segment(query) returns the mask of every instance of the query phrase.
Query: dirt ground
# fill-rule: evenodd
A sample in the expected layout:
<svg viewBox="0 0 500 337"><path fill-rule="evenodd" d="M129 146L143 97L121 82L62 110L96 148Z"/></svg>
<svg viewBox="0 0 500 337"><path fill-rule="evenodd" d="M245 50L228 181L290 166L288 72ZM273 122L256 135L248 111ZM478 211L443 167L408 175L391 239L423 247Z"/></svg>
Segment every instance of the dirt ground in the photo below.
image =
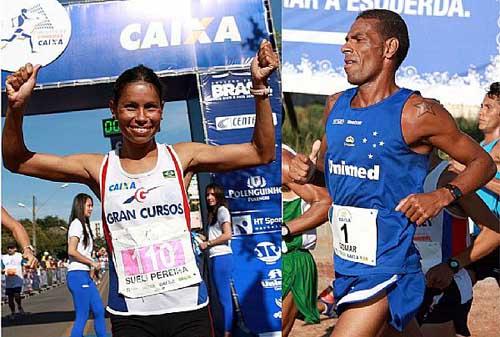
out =
<svg viewBox="0 0 500 337"><path fill-rule="evenodd" d="M490 278L480 282L474 286L474 298L472 308L469 317L469 327L473 337L500 337L500 291L494 279ZM333 274L331 236L330 228L326 224L318 228L318 240L317 247L312 252L317 263L319 278L318 287L320 291L326 287L333 278ZM312 325L306 325L303 321L297 320L295 323L290 335L292 337L329 337L336 322L336 319L329 319L322 315L320 324Z"/></svg>

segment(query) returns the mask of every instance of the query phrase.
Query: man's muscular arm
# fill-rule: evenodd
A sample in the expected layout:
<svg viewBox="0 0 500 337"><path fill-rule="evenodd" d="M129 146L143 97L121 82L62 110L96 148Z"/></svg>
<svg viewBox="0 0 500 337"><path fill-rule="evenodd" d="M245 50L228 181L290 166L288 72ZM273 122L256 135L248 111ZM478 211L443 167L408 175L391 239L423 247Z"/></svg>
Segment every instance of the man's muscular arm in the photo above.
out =
<svg viewBox="0 0 500 337"><path fill-rule="evenodd" d="M498 142L490 153L490 155L493 159L495 163L497 168L497 172L494 178L487 183L484 187L485 188L498 195L500 195L500 142ZM462 172L465 167L461 164L453 160L451 162L450 170L458 174Z"/></svg>
<svg viewBox="0 0 500 337"><path fill-rule="evenodd" d="M452 257L459 262L460 268L463 268L489 254L496 248L500 246L499 222L495 215L491 212L481 199L474 193L470 193L457 200L453 207L452 212L469 217L481 228L481 232L471 245L464 250ZM429 287L443 289L448 287L452 281L454 274L446 262L434 266L426 273L427 284ZM456 176L455 172L446 171L441 176L439 180L439 186L443 186L453 180ZM450 207L447 208L451 211Z"/></svg>
<svg viewBox="0 0 500 337"><path fill-rule="evenodd" d="M495 174L496 168L490 156L471 138L458 129L452 117L444 107L434 100L424 98L415 94L408 101L403 109L402 120L403 138L413 151L424 154L429 153L433 147L441 149L466 167L451 183L459 188L464 195L476 190L488 182ZM412 221L420 225L430 218L438 214L440 210L454 201L452 194L445 188L440 188L433 192L410 195L400 201L396 208L397 211L401 211Z"/></svg>

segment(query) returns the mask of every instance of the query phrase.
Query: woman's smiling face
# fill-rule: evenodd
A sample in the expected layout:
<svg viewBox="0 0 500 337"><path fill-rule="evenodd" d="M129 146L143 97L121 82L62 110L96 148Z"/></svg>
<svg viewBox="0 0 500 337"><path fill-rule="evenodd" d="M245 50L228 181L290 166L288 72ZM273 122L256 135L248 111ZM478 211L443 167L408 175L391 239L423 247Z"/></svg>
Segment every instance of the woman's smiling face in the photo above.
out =
<svg viewBox="0 0 500 337"><path fill-rule="evenodd" d="M155 87L150 83L141 81L132 82L123 87L119 100L112 103L112 109L114 116L118 121L123 137L132 143L139 144L144 144L149 142L159 130L163 111L163 104Z"/></svg>

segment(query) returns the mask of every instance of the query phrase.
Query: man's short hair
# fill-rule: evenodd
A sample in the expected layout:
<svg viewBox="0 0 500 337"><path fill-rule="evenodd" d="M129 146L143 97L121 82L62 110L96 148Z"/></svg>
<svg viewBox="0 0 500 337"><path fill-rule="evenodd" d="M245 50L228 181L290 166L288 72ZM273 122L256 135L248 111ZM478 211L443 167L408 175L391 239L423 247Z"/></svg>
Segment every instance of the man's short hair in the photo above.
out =
<svg viewBox="0 0 500 337"><path fill-rule="evenodd" d="M399 42L399 47L395 55L396 57L396 69L398 68L407 56L410 44L407 25L400 15L392 11L383 9L372 9L361 12L357 17L356 20L361 18L366 19L374 19L379 20L378 29L384 40L395 37Z"/></svg>
<svg viewBox="0 0 500 337"><path fill-rule="evenodd" d="M492 99L496 99L496 100L500 101L500 82L495 82L490 85L490 86L487 93L487 96Z"/></svg>
<svg viewBox="0 0 500 337"><path fill-rule="evenodd" d="M13 248L17 248L17 244L13 242L9 242L6 247L8 248L6 249Z"/></svg>

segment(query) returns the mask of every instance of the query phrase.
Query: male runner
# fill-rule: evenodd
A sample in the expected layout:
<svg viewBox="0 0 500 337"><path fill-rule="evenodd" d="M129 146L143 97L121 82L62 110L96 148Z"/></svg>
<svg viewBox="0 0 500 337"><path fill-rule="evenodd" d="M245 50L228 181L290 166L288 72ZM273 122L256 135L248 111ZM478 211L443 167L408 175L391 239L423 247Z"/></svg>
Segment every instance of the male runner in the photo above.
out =
<svg viewBox="0 0 500 337"><path fill-rule="evenodd" d="M497 171L495 177L491 180L482 188L476 192L492 212L500 219L500 82L495 82L490 85L489 89L484 98L479 113L479 122L478 127L484 136L484 140L480 143L484 150L489 153L495 162L497 167ZM478 281L492 276L500 286L500 249L495 249L492 253L476 262L471 267L474 271ZM463 166L452 160L452 168L455 172L459 173L463 170ZM479 227L474 225L473 236L476 237L479 233Z"/></svg>
<svg viewBox="0 0 500 337"><path fill-rule="evenodd" d="M425 337L454 337L458 334L465 336L471 336L467 324L472 302L472 289L474 282L474 273L463 268L487 255L500 245L499 223L498 219L488 208L476 194L471 193L457 200L455 204L451 205L439 212L437 216L427 221L424 225L417 227L414 239L416 245L422 257L423 270L426 274L427 285L424 303L420 309L417 318L422 325L421 329ZM456 177L455 173L448 171L449 163L445 161L440 161L437 155L433 155L430 172L427 176L424 183L424 192L429 192L442 187ZM471 243L467 218L471 217L481 227L481 232L475 241Z"/></svg>
<svg viewBox="0 0 500 337"><path fill-rule="evenodd" d="M289 164L296 152L289 147L282 144L283 225L282 229L283 239L283 252L282 259L283 280L282 333L284 337L288 336L298 315L304 316L304 321L310 324L319 323L320 318L317 306L317 270L313 255L308 251L315 247L316 241L316 235L315 228L327 221L327 215L331 202L326 189L311 184L299 185L290 180L288 174ZM312 146L320 147L319 141Z"/></svg>
<svg viewBox="0 0 500 337"><path fill-rule="evenodd" d="M2 272L5 273L6 281L5 289L8 300L9 307L11 311L10 319L14 319L16 313L14 301L16 302L19 314L25 314L21 304L21 294L23 283L23 269L22 265L23 257L19 252L18 254L16 244L12 242L7 245L7 254L2 255L2 263L3 267Z"/></svg>
<svg viewBox="0 0 500 337"><path fill-rule="evenodd" d="M482 148L491 155L497 166L497 171L495 177L487 183L484 187L477 191L478 194L497 217L500 217L500 131L500 82L494 82L490 87L482 102L481 109L479 115L479 130L484 134L484 139L481 143Z"/></svg>
<svg viewBox="0 0 500 337"><path fill-rule="evenodd" d="M319 170L325 172L324 181L333 200L331 218L334 242L336 280L334 287L338 310L342 313L331 336L377 336L385 330L387 323L401 332L411 320L422 303L425 286L418 252L413 243L415 225L420 225L461 196L483 185L493 177L495 170L493 161L472 139L460 132L451 116L437 101L424 98L417 92L397 87L394 74L408 53L409 45L408 29L402 18L394 12L376 9L360 13L349 30L341 50L345 61L344 68L348 81L357 87L330 96L325 107L325 132L316 165L304 155L296 155L290 167L290 176L296 183L321 182L324 173L314 174ZM423 181L427 172L427 157L434 147L440 148L465 165L466 169L449 184L432 192L422 193Z"/></svg>

